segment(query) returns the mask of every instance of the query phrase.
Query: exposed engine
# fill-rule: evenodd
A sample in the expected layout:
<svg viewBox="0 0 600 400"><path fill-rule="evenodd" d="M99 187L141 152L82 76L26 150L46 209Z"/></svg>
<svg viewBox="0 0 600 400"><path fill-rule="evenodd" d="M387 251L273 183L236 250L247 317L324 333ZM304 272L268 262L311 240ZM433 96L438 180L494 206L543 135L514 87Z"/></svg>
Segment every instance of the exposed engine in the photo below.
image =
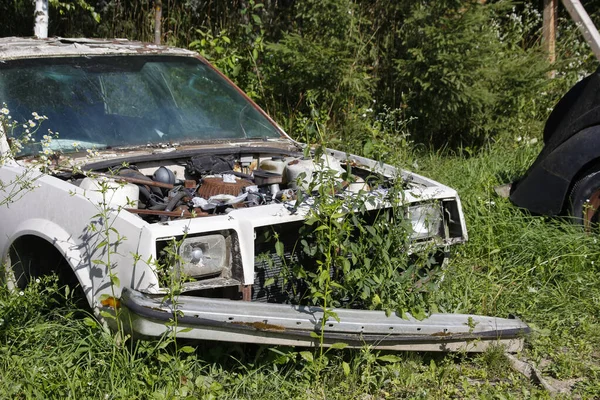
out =
<svg viewBox="0 0 600 400"><path fill-rule="evenodd" d="M356 193L365 190L369 190L369 186L361 176L348 174L348 167L332 156L323 156L321 160L306 159L301 157L269 156L265 157L252 155L238 157L215 155L200 155L178 163L174 162L159 166L143 165L131 165L123 169L109 171L113 193L110 203L124 208L151 222L225 214L237 208L258 206L279 202L293 201L297 198L299 191L315 190L318 186L312 182L316 173L324 170L338 182L344 191ZM79 187L93 190L99 187L99 178L88 178L80 182ZM362 170L365 177L369 172Z"/></svg>

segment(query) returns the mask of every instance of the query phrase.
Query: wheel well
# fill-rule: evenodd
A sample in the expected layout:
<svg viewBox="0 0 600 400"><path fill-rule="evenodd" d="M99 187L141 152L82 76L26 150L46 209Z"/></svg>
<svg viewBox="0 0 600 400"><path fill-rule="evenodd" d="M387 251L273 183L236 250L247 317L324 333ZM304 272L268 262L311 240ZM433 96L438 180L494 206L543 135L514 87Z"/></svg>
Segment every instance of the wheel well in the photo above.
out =
<svg viewBox="0 0 600 400"><path fill-rule="evenodd" d="M15 284L22 288L31 280L41 277L56 274L59 280L59 284L74 287L80 284L70 265L59 250L51 243L44 239L34 235L24 235L13 242L10 248L9 252L11 267L14 273Z"/></svg>
<svg viewBox="0 0 600 400"><path fill-rule="evenodd" d="M573 191L574 187L578 181L589 174L600 170L600 156L590 161L580 168L570 181L568 190L564 199L562 208L563 214L569 210L570 204L570 198Z"/></svg>

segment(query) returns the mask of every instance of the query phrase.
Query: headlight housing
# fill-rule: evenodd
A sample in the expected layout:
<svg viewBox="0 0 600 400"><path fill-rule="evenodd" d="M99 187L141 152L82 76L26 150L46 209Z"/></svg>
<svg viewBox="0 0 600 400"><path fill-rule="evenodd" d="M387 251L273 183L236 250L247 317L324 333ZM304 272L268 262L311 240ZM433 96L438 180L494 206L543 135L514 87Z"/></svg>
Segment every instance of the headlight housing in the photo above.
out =
<svg viewBox="0 0 600 400"><path fill-rule="evenodd" d="M179 251L180 263L181 263L180 270L185 276L192 277L203 277L211 275L218 275L222 274L224 270L229 269L231 264L231 241L230 236L225 236L221 234L213 234L209 235L187 238L182 241Z"/></svg>
<svg viewBox="0 0 600 400"><path fill-rule="evenodd" d="M443 221L442 206L436 202L434 203L425 203L414 205L408 207L407 216L411 224L412 230L410 237L415 240L425 239L438 236L442 233Z"/></svg>

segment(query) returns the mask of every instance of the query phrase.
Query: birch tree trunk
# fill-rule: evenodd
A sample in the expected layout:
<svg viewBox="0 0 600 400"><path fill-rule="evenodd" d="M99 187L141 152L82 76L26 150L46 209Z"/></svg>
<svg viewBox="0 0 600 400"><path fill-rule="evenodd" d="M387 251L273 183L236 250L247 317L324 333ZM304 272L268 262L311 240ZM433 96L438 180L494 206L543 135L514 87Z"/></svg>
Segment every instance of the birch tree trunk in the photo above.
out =
<svg viewBox="0 0 600 400"><path fill-rule="evenodd" d="M162 9L162 0L155 0L155 15L154 38L154 43L160 46L161 42L161 31Z"/></svg>
<svg viewBox="0 0 600 400"><path fill-rule="evenodd" d="M34 35L39 38L44 38L44 39L48 37L48 25L49 21L48 6L48 0L35 0L35 10L34 17L35 15Z"/></svg>

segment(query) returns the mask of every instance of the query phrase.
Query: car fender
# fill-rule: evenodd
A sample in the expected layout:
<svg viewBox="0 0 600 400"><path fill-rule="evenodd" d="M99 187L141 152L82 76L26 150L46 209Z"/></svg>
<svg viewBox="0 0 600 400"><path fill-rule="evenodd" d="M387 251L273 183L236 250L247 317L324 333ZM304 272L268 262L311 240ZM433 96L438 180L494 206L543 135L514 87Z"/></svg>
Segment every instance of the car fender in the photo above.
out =
<svg viewBox="0 0 600 400"><path fill-rule="evenodd" d="M536 214L549 215L556 215L564 211L570 189L579 176L597 163L600 158L600 126L596 125L582 130L554 149L547 154L542 153L522 178L513 185L510 196L511 201L518 206L527 209Z"/></svg>
<svg viewBox="0 0 600 400"><path fill-rule="evenodd" d="M78 244L73 241L71 236L66 231L53 221L36 218L31 218L20 223L6 242L6 244L2 250L3 259L7 260L10 248L15 241L24 236L28 235L35 236L46 241L54 246L59 252L72 269L80 284L90 304L92 304L92 285L88 268L80 268L82 257Z"/></svg>

